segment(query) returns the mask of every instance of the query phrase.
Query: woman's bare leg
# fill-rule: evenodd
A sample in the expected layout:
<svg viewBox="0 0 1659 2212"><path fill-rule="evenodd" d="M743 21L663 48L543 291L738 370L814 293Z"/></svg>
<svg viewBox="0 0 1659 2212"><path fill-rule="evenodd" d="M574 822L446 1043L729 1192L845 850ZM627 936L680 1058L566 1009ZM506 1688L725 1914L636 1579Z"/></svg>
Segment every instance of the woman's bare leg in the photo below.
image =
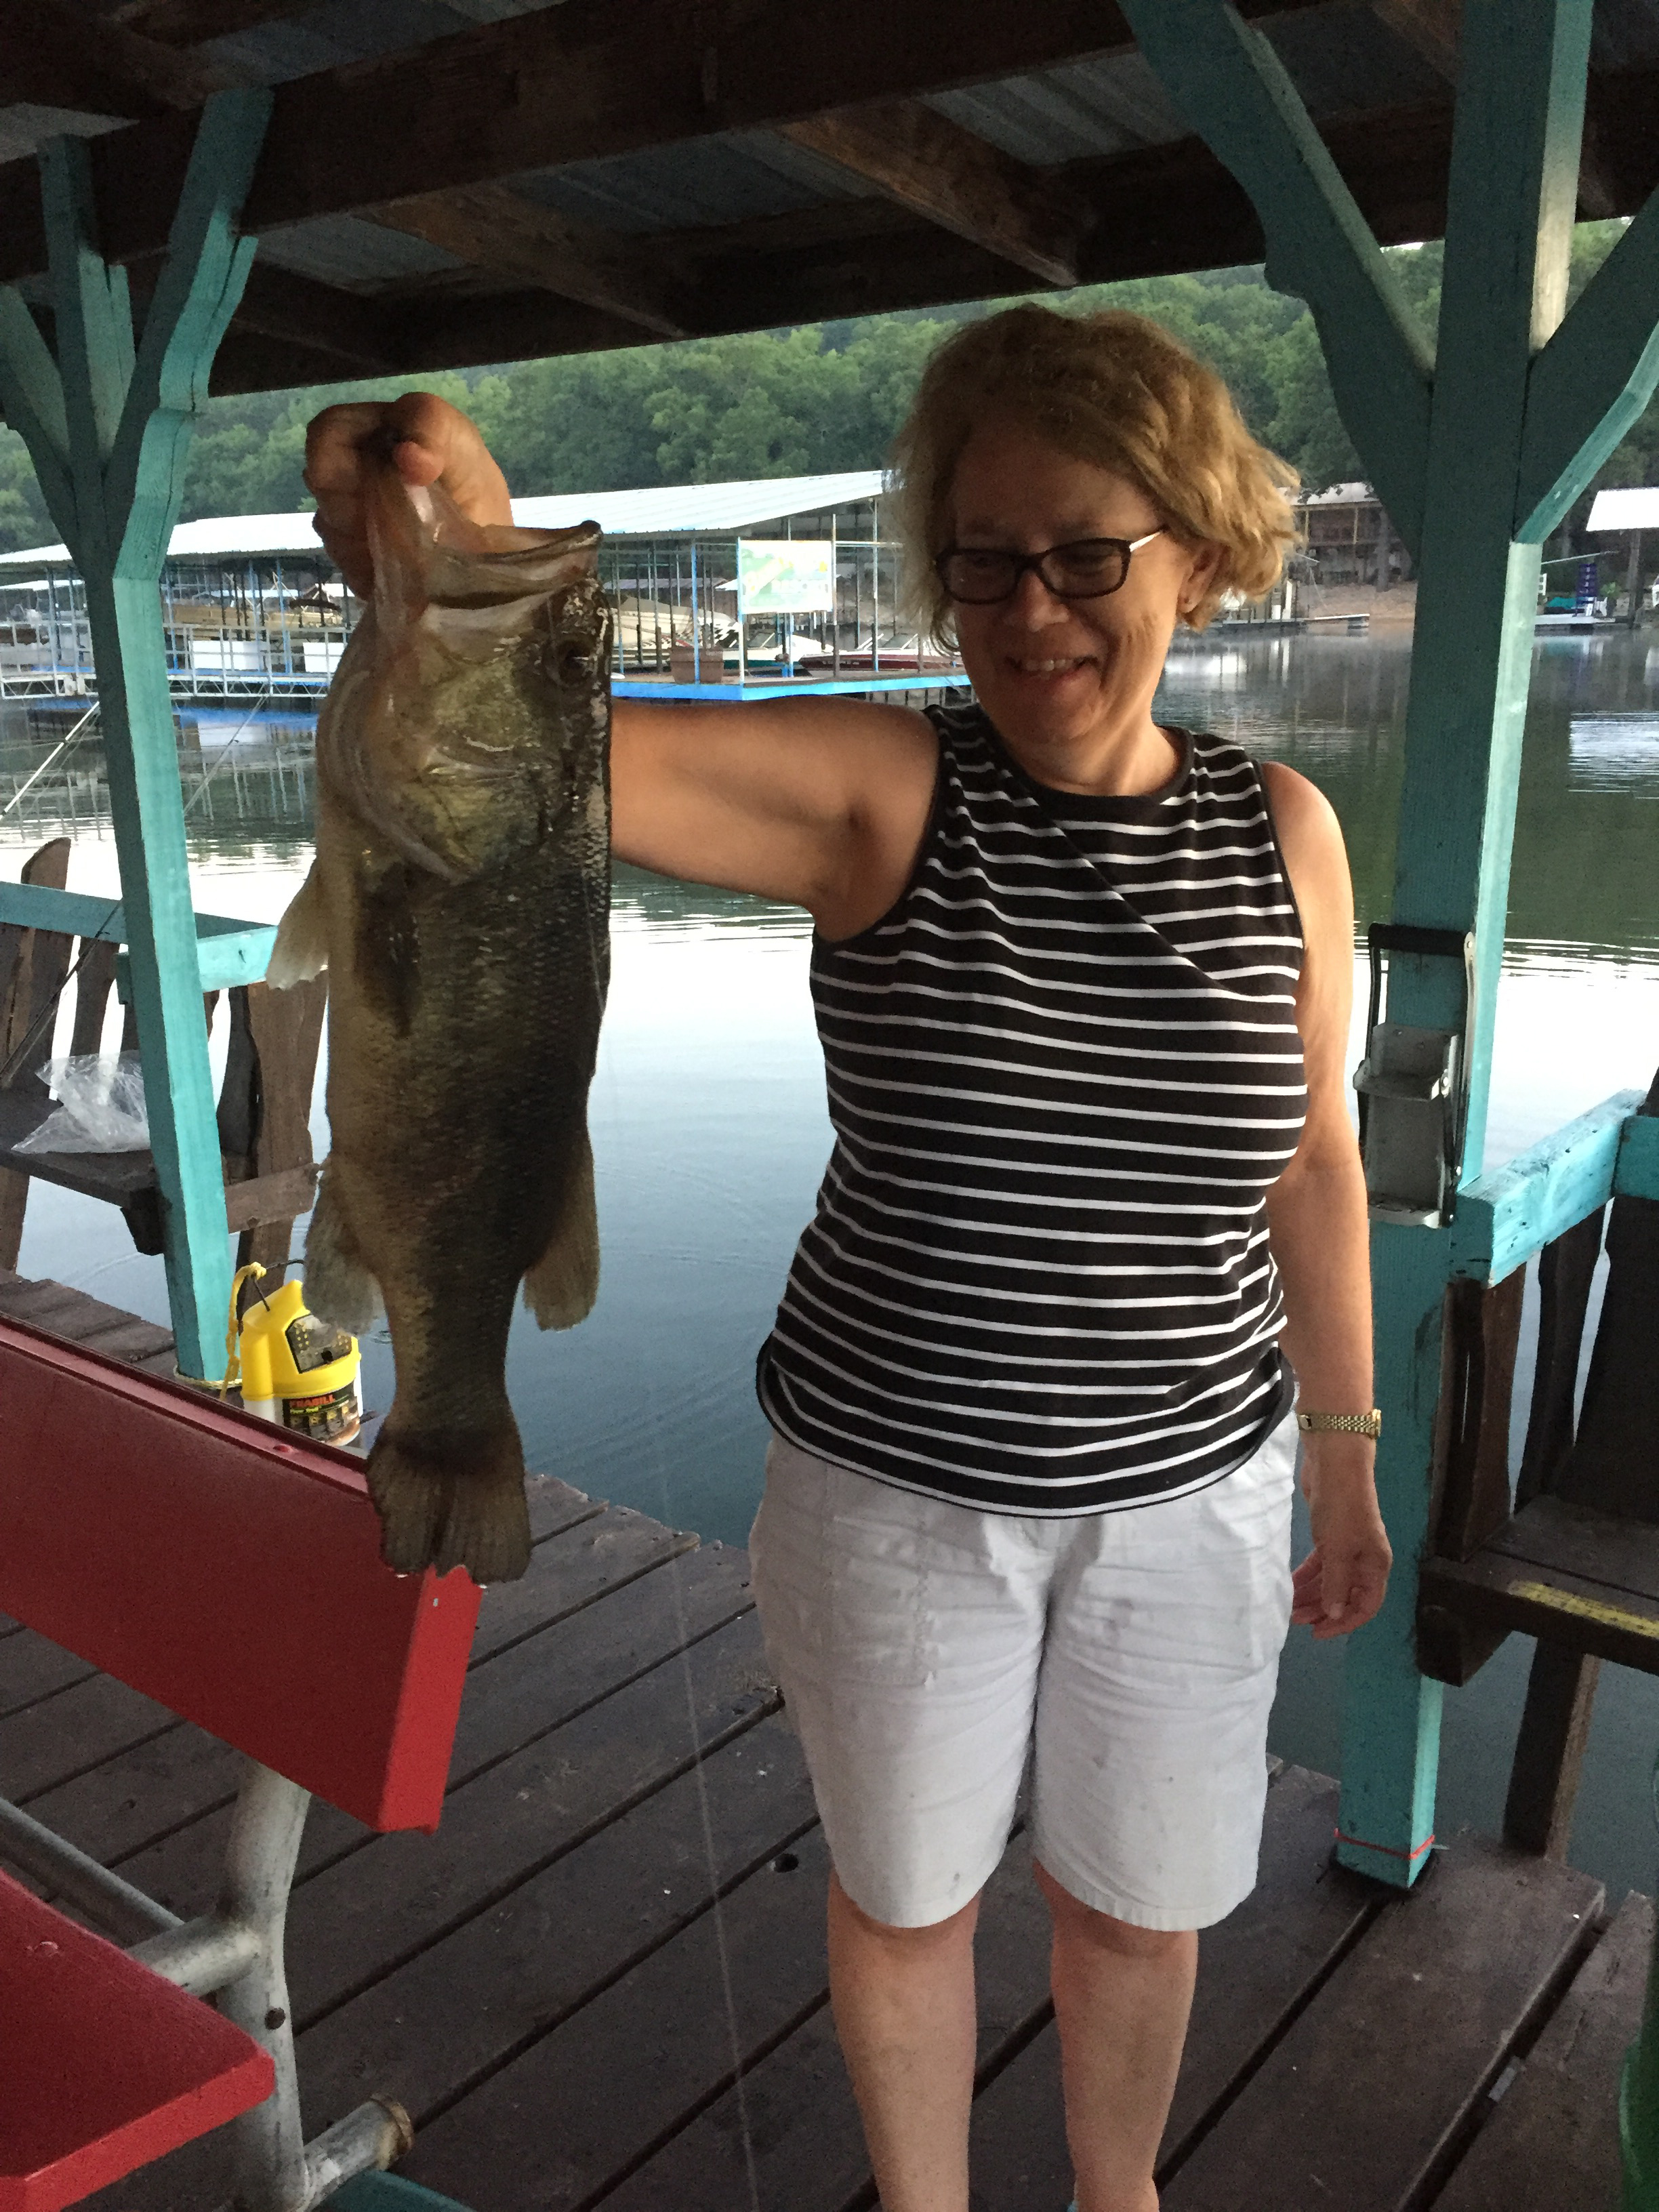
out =
<svg viewBox="0 0 1659 2212"><path fill-rule="evenodd" d="M945 1921L924 1928L894 1928L872 1919L854 1904L832 1875L829 1912L829 1953L832 2006L840 2042L853 2081L884 2212L968 2212L968 2130L977 2033L972 1950L978 1899Z"/></svg>
<svg viewBox="0 0 1659 2212"><path fill-rule="evenodd" d="M1054 1920L1052 1984L1060 2039L1067 2135L1076 2174L1078 2212L1156 2212L1158 2197L1152 2178L1184 2045L1197 1960L1197 1935L1139 1929L1083 1905L1038 1864L1035 1872Z"/></svg>

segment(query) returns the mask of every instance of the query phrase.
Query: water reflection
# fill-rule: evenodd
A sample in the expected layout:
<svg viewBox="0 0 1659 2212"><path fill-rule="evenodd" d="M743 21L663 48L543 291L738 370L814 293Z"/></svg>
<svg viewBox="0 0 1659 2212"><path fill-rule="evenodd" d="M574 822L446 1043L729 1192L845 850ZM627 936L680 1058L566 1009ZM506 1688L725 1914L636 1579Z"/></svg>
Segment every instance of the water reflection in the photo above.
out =
<svg viewBox="0 0 1659 2212"><path fill-rule="evenodd" d="M510 1380L532 1462L678 1525L740 1542L758 1489L764 1430L751 1393L752 1364L829 1149L822 1074L805 988L807 923L799 910L617 870L613 988L592 1103L605 1263L599 1304L581 1329L544 1338L522 1316L510 1346ZM1659 652L1644 635L1553 640L1537 648L1521 790L1508 948L1496 1046L1489 1160L1505 1158L1617 1089L1645 1085L1659 1060ZM1159 708L1165 719L1213 728L1308 774L1333 799L1351 848L1361 921L1386 908L1410 658L1406 639L1304 636L1187 650L1173 659ZM230 714L198 716L180 745L197 904L256 921L276 918L308 865L313 768L304 721ZM1653 1887L1651 1839L1637 1784L1659 1737L1659 1694L1645 1678L1607 1669L1599 1702L1574 1856L1613 1886ZM21 1266L165 1320L160 1262L137 1256L114 1211L36 1184L31 1196ZM1467 1691L1449 1696L1441 1823L1496 1828L1531 1646L1514 1638ZM80 744L0 820L0 875L12 876L45 835L72 836L71 889L115 891L101 752L95 738ZM1340 1651L1297 1639L1287 1659L1273 1741L1279 1753L1329 1768L1335 1765ZM0 708L0 809L4 809L73 721ZM392 1382L385 1341L365 1346L369 1402L384 1407Z"/></svg>

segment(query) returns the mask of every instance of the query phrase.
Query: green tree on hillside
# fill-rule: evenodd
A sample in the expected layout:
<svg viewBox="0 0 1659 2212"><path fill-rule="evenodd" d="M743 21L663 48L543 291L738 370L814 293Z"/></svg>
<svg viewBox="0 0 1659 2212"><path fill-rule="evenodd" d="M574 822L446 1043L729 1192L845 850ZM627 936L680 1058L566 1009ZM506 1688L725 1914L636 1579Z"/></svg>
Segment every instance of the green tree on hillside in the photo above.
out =
<svg viewBox="0 0 1659 2212"><path fill-rule="evenodd" d="M424 384L471 411L519 494L605 489L873 467L882 463L932 350L950 331L1006 303L991 301L851 321L528 362L491 371L433 374ZM1230 384L1250 426L1316 489L1366 473L1335 408L1311 317L1300 302L1271 290L1259 269L1236 269L1081 289L1052 302L1069 313L1119 305L1154 317L1212 363ZM335 400L386 398L408 386L406 379L214 399L193 446L185 516L291 510L308 504L301 477L306 422ZM0 550L55 538L20 439L0 428ZM1437 320L1443 255L1438 243L1390 251L1390 264L1408 306L1431 338ZM1659 481L1659 401L1654 404L1607 464L1601 483ZM1622 233L1621 222L1581 225L1575 236L1569 297L1576 297Z"/></svg>

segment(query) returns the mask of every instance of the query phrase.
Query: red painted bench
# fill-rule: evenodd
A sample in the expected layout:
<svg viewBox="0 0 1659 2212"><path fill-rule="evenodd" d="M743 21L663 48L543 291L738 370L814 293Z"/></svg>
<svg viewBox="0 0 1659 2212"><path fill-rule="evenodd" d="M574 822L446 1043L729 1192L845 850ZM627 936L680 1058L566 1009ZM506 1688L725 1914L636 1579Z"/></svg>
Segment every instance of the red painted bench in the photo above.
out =
<svg viewBox="0 0 1659 2212"><path fill-rule="evenodd" d="M0 1319L0 1609L247 1754L217 1907L185 1923L0 1798L0 1856L118 1940L109 1943L0 1875L0 2212L53 2212L229 2118L237 2132L237 2201L260 2212L307 2212L352 2176L381 2169L408 2146L408 2118L388 2100L365 2104L309 2146L303 2141L282 1950L283 1918L311 1793L381 1830L436 1827L480 1594L465 1574L397 1577L379 1559L377 1523L356 1460L15 1322Z"/></svg>

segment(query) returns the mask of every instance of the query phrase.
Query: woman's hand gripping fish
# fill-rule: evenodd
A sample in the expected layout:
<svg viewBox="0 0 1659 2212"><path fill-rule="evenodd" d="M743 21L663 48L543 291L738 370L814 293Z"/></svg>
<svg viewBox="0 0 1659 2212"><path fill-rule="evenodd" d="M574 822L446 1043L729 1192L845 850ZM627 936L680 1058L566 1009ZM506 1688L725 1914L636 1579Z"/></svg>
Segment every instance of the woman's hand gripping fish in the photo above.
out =
<svg viewBox="0 0 1659 2212"><path fill-rule="evenodd" d="M508 1328L518 1285L543 1328L570 1327L588 1312L598 1289L599 1248L586 1106L608 979L610 615L596 578L597 526L553 533L471 525L439 493L410 492L388 464L368 495L374 601L344 653L319 722L316 863L283 921L269 978L276 986L330 969L328 1106L332 1135L306 1249L307 1299L318 1315L361 1334L385 1309L396 1360L396 1395L366 1466L387 1562L400 1571L463 1565L482 1583L521 1575L531 1553L521 1444L504 1383Z"/></svg>

